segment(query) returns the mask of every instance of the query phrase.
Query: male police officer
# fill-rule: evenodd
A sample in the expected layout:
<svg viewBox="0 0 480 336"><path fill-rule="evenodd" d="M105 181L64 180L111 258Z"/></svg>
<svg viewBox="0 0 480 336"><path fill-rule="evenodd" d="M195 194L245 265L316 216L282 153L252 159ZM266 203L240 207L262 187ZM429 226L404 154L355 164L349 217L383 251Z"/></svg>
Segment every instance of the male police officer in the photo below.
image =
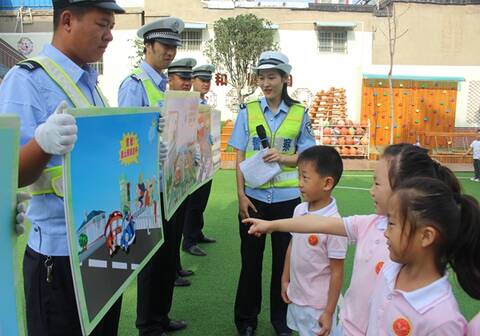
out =
<svg viewBox="0 0 480 336"><path fill-rule="evenodd" d="M168 222L163 215L164 243L140 273L137 282L137 316L136 325L141 336L166 335L165 332L179 330L186 327L186 323L182 321L171 320L168 315L172 305L174 283L176 276L176 237L181 235L180 226L183 221L186 207L182 204ZM163 74L175 57L177 49L181 44L180 34L183 30L184 24L182 20L172 17L157 20L143 26L137 31L137 36L145 41L145 59L138 68L134 69L131 75L124 80L120 87L118 96L119 106L128 107L156 106L164 100L164 93L167 83L167 77Z"/></svg>
<svg viewBox="0 0 480 336"><path fill-rule="evenodd" d="M201 243L215 243L214 239L205 236L202 231L204 224L203 212L204 212L207 205L212 183L212 181L210 181L201 186L200 188L190 195L186 213L186 216L183 233L184 237L182 247L185 252L195 256L204 256L207 254L196 244ZM206 95L210 90L212 74L216 69L213 65L206 64L193 68L193 82L192 80L193 90L200 93L200 104L207 104Z"/></svg>
<svg viewBox="0 0 480 336"><path fill-rule="evenodd" d="M16 113L21 119L21 145L19 175L19 186L29 185L33 195L28 212L32 225L23 265L28 335L82 335L69 262L63 196L61 156L72 149L77 138L77 128L73 117L62 112L69 106L78 107L105 106L107 102L96 85L98 75L88 64L99 60L113 37L111 31L114 25L114 13L124 13L123 9L116 4L115 0L53 0L54 16L54 33L52 43L46 46L39 57L24 62L13 68L6 76L0 89L0 113ZM121 306L120 298L100 322L90 335L116 335Z"/></svg>

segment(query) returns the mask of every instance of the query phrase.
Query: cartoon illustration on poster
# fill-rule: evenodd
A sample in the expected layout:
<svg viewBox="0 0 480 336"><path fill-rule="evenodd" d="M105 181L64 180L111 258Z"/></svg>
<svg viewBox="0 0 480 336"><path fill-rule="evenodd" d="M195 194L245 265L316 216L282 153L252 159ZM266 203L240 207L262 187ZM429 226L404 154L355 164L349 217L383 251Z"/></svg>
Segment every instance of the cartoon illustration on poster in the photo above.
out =
<svg viewBox="0 0 480 336"><path fill-rule="evenodd" d="M0 167L0 253L0 265L2 272L0 279L0 298L1 302L0 307L0 335L16 336L25 334L25 328L22 318L21 305L19 301L23 287L20 282L19 259L17 255L17 239L14 229L16 198L16 193L18 182L19 136L19 119L14 116L1 115L0 118L0 156L2 160Z"/></svg>
<svg viewBox="0 0 480 336"><path fill-rule="evenodd" d="M158 183L158 125L159 111L154 108L122 109L101 108L103 109L74 109L69 111L77 118L78 140L72 152L65 157L64 169L65 183L65 200L70 254L75 287L83 333L89 333L159 247L162 241L162 230L159 187Z"/></svg>
<svg viewBox="0 0 480 336"><path fill-rule="evenodd" d="M200 158L199 148L197 140L199 97L198 92L193 92L167 91L165 102L166 127L162 136L168 142L168 156L163 165L164 210L166 219L170 219L178 207L183 202L197 182L197 168Z"/></svg>

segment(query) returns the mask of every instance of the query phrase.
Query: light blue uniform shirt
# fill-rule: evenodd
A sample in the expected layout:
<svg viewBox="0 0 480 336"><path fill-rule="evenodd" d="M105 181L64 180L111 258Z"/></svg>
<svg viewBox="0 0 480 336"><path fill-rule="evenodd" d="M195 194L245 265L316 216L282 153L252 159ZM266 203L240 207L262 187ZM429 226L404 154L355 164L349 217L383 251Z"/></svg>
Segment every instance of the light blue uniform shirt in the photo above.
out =
<svg viewBox="0 0 480 336"><path fill-rule="evenodd" d="M21 120L20 132L21 136L21 147L30 141L34 136L35 129L46 120L53 113L60 102L66 100L70 106L74 106L63 91L49 76L42 68L31 71L16 66L9 71L0 87L0 113L12 113L18 115ZM32 198L27 214L32 223L32 228L30 232L28 245L35 251L44 255L55 256L65 256L69 254L67 242L66 227L63 198L60 198L53 194L37 195ZM97 74L94 69L87 65L81 68L49 43L44 48L41 55L47 56L60 65L78 86L92 104L102 107L103 103L95 88L97 81ZM50 167L62 164L61 156L53 156L47 166Z"/></svg>
<svg viewBox="0 0 480 336"><path fill-rule="evenodd" d="M129 76L121 83L118 94L118 106L123 107L145 107L149 106L149 103L147 95L142 83L138 80L131 77L133 76ZM165 92L168 79L164 74L160 74L147 63L144 61L142 61L139 67L144 70L160 91Z"/></svg>
<svg viewBox="0 0 480 336"><path fill-rule="evenodd" d="M118 94L118 107L150 107L148 98L142 82L130 76L129 76L121 83ZM164 74L159 74L154 68L144 61L142 61L139 67L144 70L160 91L165 92L168 79ZM163 174L161 169L159 172L159 179L160 191L163 192Z"/></svg>
<svg viewBox="0 0 480 336"><path fill-rule="evenodd" d="M245 187L245 193L250 197L266 203L275 203L294 199L300 196L298 188L274 188L262 189ZM238 150L245 151L247 147L249 136L247 109L245 107L240 109L235 124L234 129L228 144ZM286 117L289 109L283 100L281 103L278 112L274 115L270 109L265 98L261 98L259 102L264 115L265 119L269 126L271 131L274 132L278 129ZM301 131L296 140L296 153L300 153L306 149L315 145L315 140L311 130L311 123L306 109L304 115L301 127Z"/></svg>

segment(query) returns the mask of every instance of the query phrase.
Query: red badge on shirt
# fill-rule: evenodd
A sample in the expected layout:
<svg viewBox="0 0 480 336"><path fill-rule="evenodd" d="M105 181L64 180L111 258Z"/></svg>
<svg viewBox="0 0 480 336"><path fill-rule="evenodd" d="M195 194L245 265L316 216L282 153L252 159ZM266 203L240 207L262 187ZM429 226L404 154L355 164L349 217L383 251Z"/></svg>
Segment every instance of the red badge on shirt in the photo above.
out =
<svg viewBox="0 0 480 336"><path fill-rule="evenodd" d="M376 274L379 274L382 268L383 268L384 262L385 261L380 261L376 264L375 269Z"/></svg>
<svg viewBox="0 0 480 336"><path fill-rule="evenodd" d="M310 245L314 246L318 244L318 239L317 235L313 234L309 236L308 241Z"/></svg>
<svg viewBox="0 0 480 336"><path fill-rule="evenodd" d="M393 323L392 325L392 329L395 335L398 336L411 336L412 334L412 327L411 322L407 319L403 317L399 318L397 318Z"/></svg>

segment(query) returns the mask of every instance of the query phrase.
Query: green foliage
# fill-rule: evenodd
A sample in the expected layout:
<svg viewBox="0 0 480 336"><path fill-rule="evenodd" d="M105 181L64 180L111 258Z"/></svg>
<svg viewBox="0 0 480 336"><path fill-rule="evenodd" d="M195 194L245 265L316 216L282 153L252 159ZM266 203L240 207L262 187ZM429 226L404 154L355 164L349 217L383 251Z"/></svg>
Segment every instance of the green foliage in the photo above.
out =
<svg viewBox="0 0 480 336"><path fill-rule="evenodd" d="M251 68L256 65L259 57L262 52L268 50L276 50L278 47L274 40L274 30L270 29L271 22L265 19L256 16L252 14L243 14L235 17L225 18L221 18L214 23L214 38L206 42L204 53L217 68L217 69L226 71L229 76L229 82L237 91L239 102L243 101L245 97L253 93L256 87L250 87L247 93L242 93L242 89L248 88L248 74L251 73Z"/></svg>
<svg viewBox="0 0 480 336"><path fill-rule="evenodd" d="M135 54L134 56L130 56L128 57L131 61L134 68L138 67L142 61L144 57L144 45L143 40L142 40L138 38L134 38L136 39L131 39L127 41L132 42L132 45L135 50Z"/></svg>
<svg viewBox="0 0 480 336"><path fill-rule="evenodd" d="M85 249L88 243L88 236L83 233L79 236L79 244L82 249Z"/></svg>

